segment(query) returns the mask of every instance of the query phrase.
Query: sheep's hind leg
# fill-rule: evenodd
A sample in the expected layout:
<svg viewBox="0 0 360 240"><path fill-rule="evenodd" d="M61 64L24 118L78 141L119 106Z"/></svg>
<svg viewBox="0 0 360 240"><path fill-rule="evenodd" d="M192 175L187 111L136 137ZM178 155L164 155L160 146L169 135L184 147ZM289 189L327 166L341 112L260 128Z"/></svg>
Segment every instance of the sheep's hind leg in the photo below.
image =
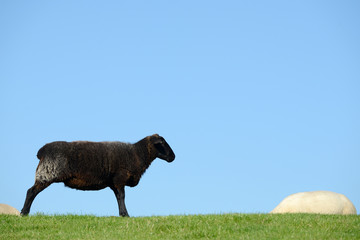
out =
<svg viewBox="0 0 360 240"><path fill-rule="evenodd" d="M35 183L32 187L28 189L24 205L21 211L21 215L25 216L29 214L32 203L36 196L47 187L52 183L45 183L35 182Z"/></svg>
<svg viewBox="0 0 360 240"><path fill-rule="evenodd" d="M124 186L120 186L122 187L111 187L112 191L113 190L117 200L119 209L119 215L123 217L129 217L129 215L126 208L125 203L125 193Z"/></svg>

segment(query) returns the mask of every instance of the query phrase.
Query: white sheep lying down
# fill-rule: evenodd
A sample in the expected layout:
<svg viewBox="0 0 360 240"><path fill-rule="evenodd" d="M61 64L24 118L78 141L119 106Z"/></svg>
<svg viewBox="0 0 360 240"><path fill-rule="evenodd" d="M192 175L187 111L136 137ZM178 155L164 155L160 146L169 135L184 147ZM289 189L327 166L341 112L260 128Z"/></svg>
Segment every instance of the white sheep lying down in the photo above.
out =
<svg viewBox="0 0 360 240"><path fill-rule="evenodd" d="M19 217L20 213L16 208L15 208L11 206L6 204L1 204L0 202L0 214L13 215L18 215Z"/></svg>
<svg viewBox="0 0 360 240"><path fill-rule="evenodd" d="M306 213L329 214L344 214L342 215L351 214L357 214L356 208L353 204L345 195L333 192L327 191L314 191L312 192L303 192L297 193L290 195L283 200L278 206L273 209L270 213Z"/></svg>

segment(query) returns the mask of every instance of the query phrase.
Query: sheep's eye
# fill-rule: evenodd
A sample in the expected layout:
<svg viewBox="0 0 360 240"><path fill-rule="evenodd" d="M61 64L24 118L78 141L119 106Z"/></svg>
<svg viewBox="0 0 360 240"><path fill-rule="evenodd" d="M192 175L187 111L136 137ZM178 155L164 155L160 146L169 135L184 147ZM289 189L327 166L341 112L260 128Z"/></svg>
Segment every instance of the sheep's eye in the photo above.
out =
<svg viewBox="0 0 360 240"><path fill-rule="evenodd" d="M165 154L166 153L165 149L162 144L157 144L155 145L157 149L160 153L161 153Z"/></svg>

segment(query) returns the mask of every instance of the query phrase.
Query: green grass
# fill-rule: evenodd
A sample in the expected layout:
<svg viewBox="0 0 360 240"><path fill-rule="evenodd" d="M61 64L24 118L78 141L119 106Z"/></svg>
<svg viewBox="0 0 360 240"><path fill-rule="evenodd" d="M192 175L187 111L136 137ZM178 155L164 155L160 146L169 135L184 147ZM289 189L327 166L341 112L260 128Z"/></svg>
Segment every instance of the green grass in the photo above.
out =
<svg viewBox="0 0 360 240"><path fill-rule="evenodd" d="M224 214L220 215L199 215L154 217L136 217L132 218L61 215L50 216L42 215L23 217L0 215L0 239L116 239L238 239L360 239L360 216L324 215L298 214L271 215L266 214Z"/></svg>

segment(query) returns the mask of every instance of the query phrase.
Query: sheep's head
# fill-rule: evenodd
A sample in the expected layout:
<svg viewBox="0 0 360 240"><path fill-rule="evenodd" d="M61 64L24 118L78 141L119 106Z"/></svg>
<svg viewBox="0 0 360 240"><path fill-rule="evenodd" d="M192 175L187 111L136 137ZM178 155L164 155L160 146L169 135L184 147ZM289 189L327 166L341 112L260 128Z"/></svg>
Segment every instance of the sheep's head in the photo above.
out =
<svg viewBox="0 0 360 240"><path fill-rule="evenodd" d="M169 145L164 138L158 135L159 134L155 134L151 136L151 142L155 148L157 152L157 157L161 159L168 161L166 162L171 162L175 159L175 155L173 151Z"/></svg>

